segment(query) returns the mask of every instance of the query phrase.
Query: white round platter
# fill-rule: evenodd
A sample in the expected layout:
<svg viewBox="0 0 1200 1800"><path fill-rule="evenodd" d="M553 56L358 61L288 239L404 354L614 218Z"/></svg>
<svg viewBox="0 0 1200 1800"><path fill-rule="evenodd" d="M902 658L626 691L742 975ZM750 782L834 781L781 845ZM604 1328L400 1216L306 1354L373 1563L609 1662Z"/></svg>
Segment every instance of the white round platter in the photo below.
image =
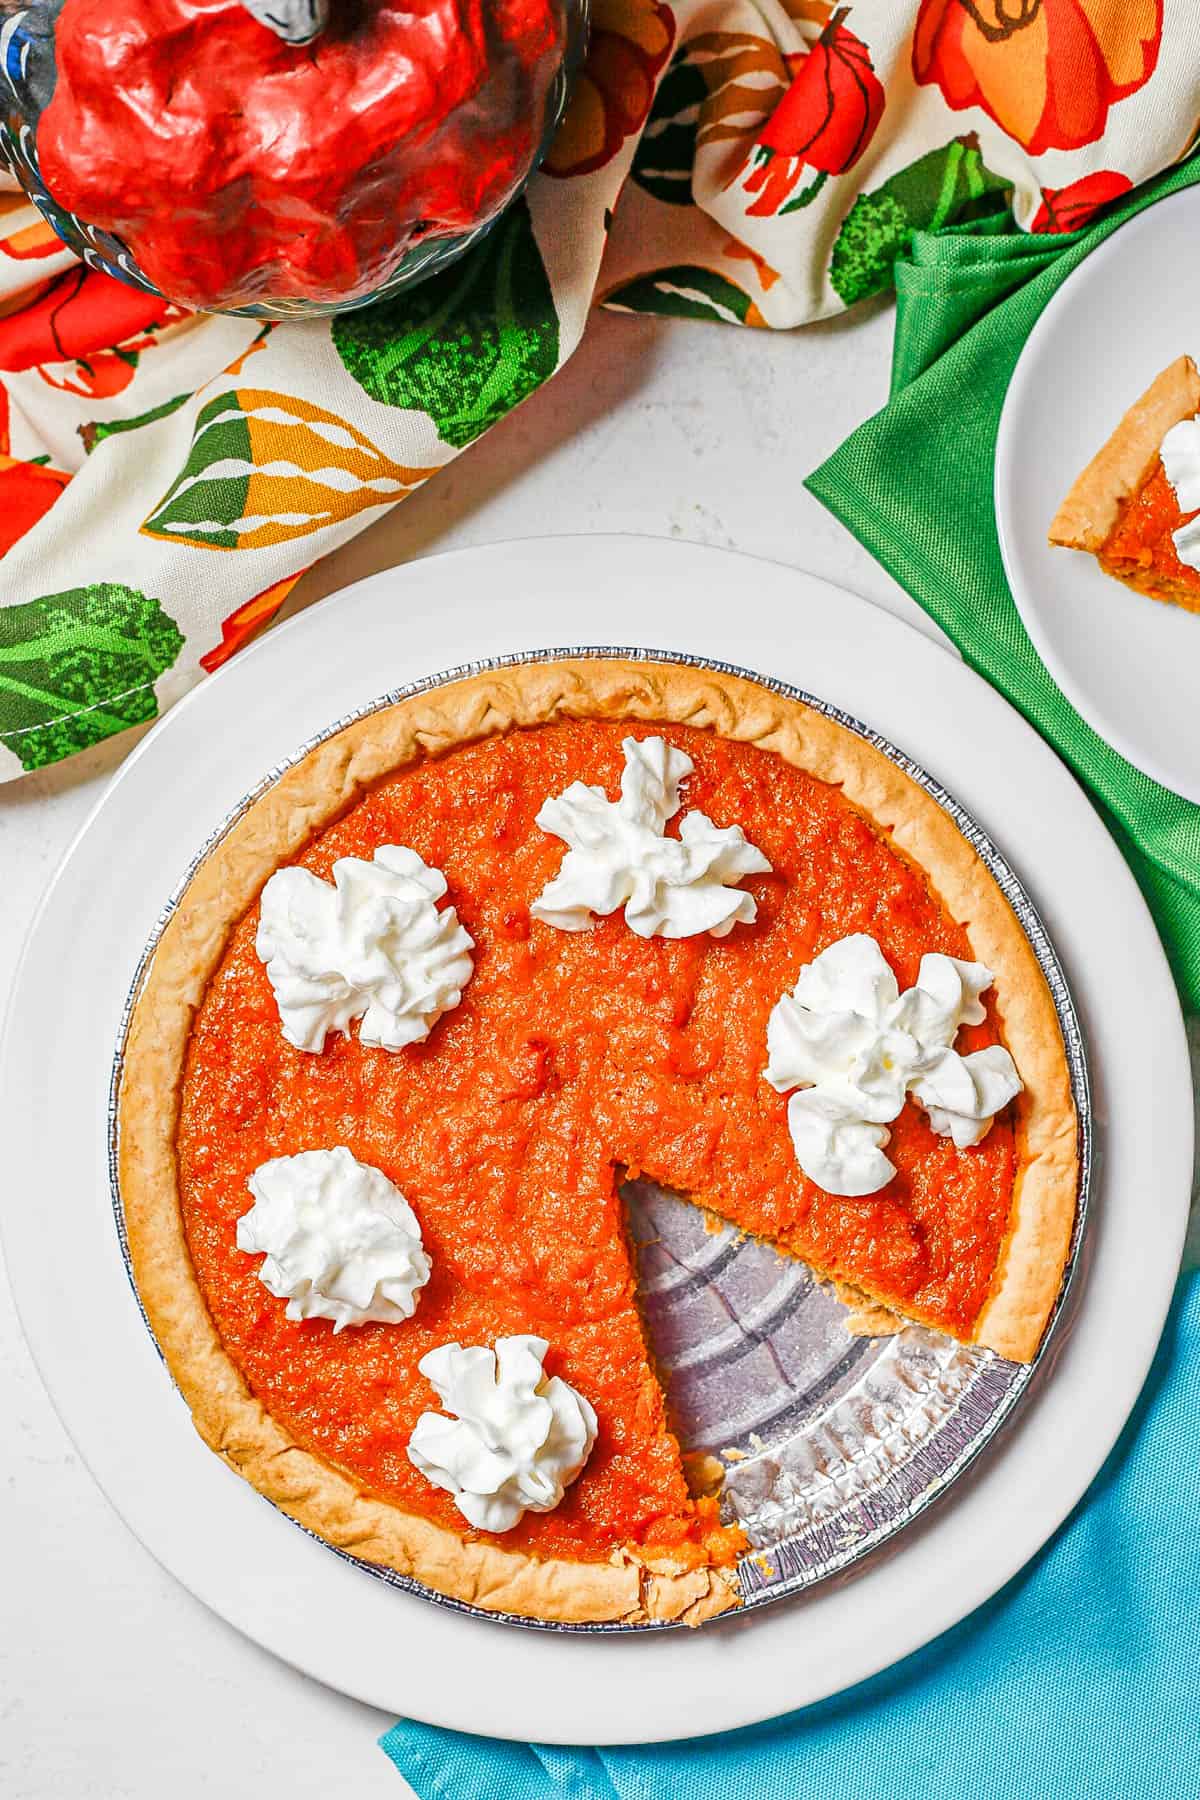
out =
<svg viewBox="0 0 1200 1800"><path fill-rule="evenodd" d="M1200 719L1195 676L1200 656L1200 616L1141 595L1103 574L1093 556L1048 545L1050 520L1075 479L1158 372L1185 352L1200 361L1200 322L1193 297L1200 282L1200 188L1189 188L1146 209L1106 240L1066 280L1031 331L1008 389L998 436L995 469L995 504L1000 544L1010 585L1030 637L1057 684L1087 722L1136 767L1179 794L1200 801Z"/></svg>
<svg viewBox="0 0 1200 1800"><path fill-rule="evenodd" d="M180 703L130 757L76 840L35 921L15 983L0 1064L7 1169L4 1235L19 1310L43 1378L86 1463L133 1532L196 1595L250 1637L311 1675L381 1708L467 1731L566 1743L651 1741L713 1733L781 1714L858 1682L954 1624L1012 1576L1066 1517L1111 1448L1142 1384L1167 1311L1186 1222L1192 1151L1191 1092L1181 1014L1165 960L1140 895L1106 830L1054 754L989 687L919 633L837 587L774 564L670 541L600 536L507 544L424 560L368 579L275 631ZM163 904L202 843L264 774L337 719L391 688L469 660L589 641L685 651L784 679L870 724L932 773L986 829L1026 883L1065 964L1090 1052L1099 1153L1084 1251L1060 1326L1017 1416L954 1490L848 1579L823 1583L796 1600L695 1632L593 1638L511 1630L392 1589L297 1530L203 1447L159 1360L128 1285L112 1214L106 1170L108 1077L128 982Z"/></svg>

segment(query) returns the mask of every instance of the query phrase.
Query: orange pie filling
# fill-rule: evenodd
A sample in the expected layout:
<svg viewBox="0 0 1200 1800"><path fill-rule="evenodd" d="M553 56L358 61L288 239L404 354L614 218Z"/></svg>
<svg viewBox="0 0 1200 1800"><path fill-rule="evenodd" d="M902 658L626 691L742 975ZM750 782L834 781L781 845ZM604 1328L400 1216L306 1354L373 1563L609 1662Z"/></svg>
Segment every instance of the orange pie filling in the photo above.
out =
<svg viewBox="0 0 1200 1800"><path fill-rule="evenodd" d="M1181 510L1160 458L1156 458L1150 473L1139 488L1122 504L1118 520L1097 554L1105 571L1152 597L1166 598L1195 610L1200 610L1200 572L1179 558L1172 534L1198 514Z"/></svg>
<svg viewBox="0 0 1200 1800"><path fill-rule="evenodd" d="M417 1363L433 1348L531 1332L550 1341L546 1365L591 1401L599 1432L588 1464L553 1513L527 1513L502 1544L538 1554L601 1562L623 1546L682 1565L732 1562L745 1540L719 1522L716 1500L691 1498L642 1331L617 1179L638 1172L687 1195L909 1317L968 1340L994 1285L1009 1226L1016 1161L1012 1116L1004 1112L980 1145L959 1151L910 1100L892 1127L888 1153L898 1172L885 1189L857 1200L828 1195L800 1173L787 1127L787 1101L764 1081L768 1013L818 951L854 931L875 937L904 989L930 950L969 960L972 948L923 873L839 791L767 752L683 727L573 721L512 732L400 771L312 840L297 861L325 879L339 856L370 858L380 844L407 845L447 877L450 903L476 944L473 979L427 1040L392 1054L333 1036L318 1055L295 1050L282 1038L275 998L254 947L258 906L236 926L195 1019L186 1061L177 1139L182 1215L198 1283L227 1351L268 1411L296 1439L372 1494L462 1534L465 1525L451 1498L413 1468L406 1451L417 1417L437 1402ZM540 805L577 778L616 794L627 735L665 737L695 760L684 801L720 825L740 824L773 869L745 880L759 916L725 938L642 939L616 914L577 934L530 920L530 904L560 867L564 847L534 822ZM268 1159L341 1144L391 1179L414 1207L434 1269L412 1320L333 1331L325 1319L289 1320L234 1237L252 1173ZM991 1009L984 1023L959 1034L963 1053L1000 1040Z"/></svg>

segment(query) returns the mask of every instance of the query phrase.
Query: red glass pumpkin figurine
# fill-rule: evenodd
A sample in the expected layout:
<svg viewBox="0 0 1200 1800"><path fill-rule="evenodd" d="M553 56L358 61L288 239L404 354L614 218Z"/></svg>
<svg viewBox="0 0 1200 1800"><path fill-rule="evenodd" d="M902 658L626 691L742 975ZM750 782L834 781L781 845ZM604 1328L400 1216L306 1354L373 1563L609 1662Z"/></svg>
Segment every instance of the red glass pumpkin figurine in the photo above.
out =
<svg viewBox="0 0 1200 1800"><path fill-rule="evenodd" d="M430 274L474 243L525 184L560 116L586 28L586 0L39 0L26 5L0 0L0 151L56 231L92 265L190 307L278 318L352 308Z"/></svg>

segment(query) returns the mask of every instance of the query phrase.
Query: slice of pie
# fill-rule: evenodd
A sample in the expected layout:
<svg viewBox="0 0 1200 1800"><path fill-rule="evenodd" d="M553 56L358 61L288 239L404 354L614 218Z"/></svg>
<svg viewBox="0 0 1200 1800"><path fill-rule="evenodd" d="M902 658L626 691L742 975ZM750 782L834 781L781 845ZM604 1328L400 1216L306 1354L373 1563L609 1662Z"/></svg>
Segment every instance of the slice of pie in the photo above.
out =
<svg viewBox="0 0 1200 1800"><path fill-rule="evenodd" d="M1025 1361L1034 1356L1059 1289L1076 1207L1076 1117L1055 1008L1033 951L993 877L946 813L871 743L812 709L748 680L687 665L599 657L520 665L433 688L358 720L312 750L254 802L199 866L161 936L141 985L127 1038L119 1116L120 1187L137 1285L154 1332L205 1441L284 1511L335 1545L474 1605L552 1621L704 1619L736 1603L740 1529L721 1523L718 1499L691 1495L643 1332L617 1179L641 1173L786 1249L847 1290L875 1330L900 1316ZM822 950L869 934L906 991L930 954L986 965L993 983L962 1029L957 1049L1016 1064L1024 1089L968 1147L901 1091L887 1149L895 1173L869 1194L833 1194L802 1173L788 1125L789 1100L764 1078L771 1011ZM385 844L440 872L473 954L473 973L423 1039L384 1049L364 1024L303 1050L285 1039L258 937L263 884L292 864L327 883L338 859L369 859ZM477 1529L408 1454L417 1422L436 1403L421 1361L445 1346L489 1346L519 1336L549 1345L545 1364L595 1411L594 1449L558 1504L500 1531ZM537 819L548 798L583 782L585 812L617 795L629 741L655 738L693 761L675 833L719 860L744 832L735 920L684 936L638 935L618 910L582 930L538 916L567 887L562 840ZM343 1330L278 1299L239 1233L251 1179L273 1160L336 1147L401 1190L425 1243L404 1304Z"/></svg>
<svg viewBox="0 0 1200 1800"><path fill-rule="evenodd" d="M1105 572L1145 595L1200 612L1200 528L1194 533L1183 532L1200 510L1200 498L1180 471L1190 456L1200 457L1200 375L1190 357L1182 356L1163 371L1122 419L1113 434L1078 477L1050 526L1050 543L1091 553ZM1196 443L1190 446L1176 429L1194 422ZM1164 464L1163 445L1172 432L1175 457L1169 447Z"/></svg>

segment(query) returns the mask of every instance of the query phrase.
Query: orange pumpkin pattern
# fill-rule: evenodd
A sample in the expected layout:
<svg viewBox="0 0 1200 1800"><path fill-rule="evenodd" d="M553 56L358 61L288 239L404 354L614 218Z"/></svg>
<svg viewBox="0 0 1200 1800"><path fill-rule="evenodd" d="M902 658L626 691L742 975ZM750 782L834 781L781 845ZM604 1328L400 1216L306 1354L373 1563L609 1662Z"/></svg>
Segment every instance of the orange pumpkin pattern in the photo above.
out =
<svg viewBox="0 0 1200 1800"><path fill-rule="evenodd" d="M756 140L744 184L746 193L758 196L747 208L748 217L794 212L812 203L829 176L849 172L867 149L882 118L886 101L885 91L875 72L868 47L843 23L851 10L847 7L834 11L812 48L790 60L792 81ZM806 170L815 175L806 187L799 186Z"/></svg>
<svg viewBox="0 0 1200 1800"><path fill-rule="evenodd" d="M1080 230L1090 223L1099 210L1130 191L1132 185L1128 177L1118 171L1102 170L1093 172L1064 187L1043 189L1041 203L1029 225L1030 232L1042 234L1062 234Z"/></svg>
<svg viewBox="0 0 1200 1800"><path fill-rule="evenodd" d="M938 85L947 104L958 111L977 105L1030 153L1078 149L1098 139L1105 129L1111 105L1142 88L1156 68L1162 32L1163 0L922 0L913 38L912 67L917 83Z"/></svg>
<svg viewBox="0 0 1200 1800"><path fill-rule="evenodd" d="M5 388L0 384L0 557L43 517L57 500L71 479L70 473L50 467L48 460L31 461L12 456L9 429L9 404Z"/></svg>
<svg viewBox="0 0 1200 1800"><path fill-rule="evenodd" d="M587 53L564 118L542 167L547 174L562 177L590 174L609 162L630 135L641 129L651 108L658 79L675 41L675 21L670 9L656 0L593 0Z"/></svg>
<svg viewBox="0 0 1200 1800"><path fill-rule="evenodd" d="M222 621L220 642L199 658L201 667L211 673L224 664L273 618L293 588L307 569L302 567L241 604Z"/></svg>

